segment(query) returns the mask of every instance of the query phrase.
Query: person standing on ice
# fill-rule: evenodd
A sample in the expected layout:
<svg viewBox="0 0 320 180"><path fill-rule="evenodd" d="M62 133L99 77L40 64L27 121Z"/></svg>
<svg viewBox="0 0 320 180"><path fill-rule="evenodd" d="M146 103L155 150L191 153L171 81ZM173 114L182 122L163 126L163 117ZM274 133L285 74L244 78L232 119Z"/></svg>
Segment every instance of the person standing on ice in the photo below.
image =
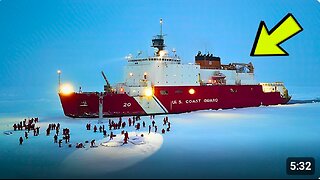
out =
<svg viewBox="0 0 320 180"><path fill-rule="evenodd" d="M97 128L95 124L94 128L94 132L97 132Z"/></svg>
<svg viewBox="0 0 320 180"><path fill-rule="evenodd" d="M23 122L23 127L26 127L26 118Z"/></svg>
<svg viewBox="0 0 320 180"><path fill-rule="evenodd" d="M55 134L54 139L54 143L58 143L58 140L57 142L58 138L57 134Z"/></svg>
<svg viewBox="0 0 320 180"><path fill-rule="evenodd" d="M143 128L147 127L146 126L145 122L143 120Z"/></svg>
<svg viewBox="0 0 320 180"><path fill-rule="evenodd" d="M61 146L62 144L62 139L60 139L58 145L59 143L59 147L63 147Z"/></svg>
<svg viewBox="0 0 320 180"><path fill-rule="evenodd" d="M66 143L69 143L70 141L70 136L69 132L66 136Z"/></svg>
<svg viewBox="0 0 320 180"><path fill-rule="evenodd" d="M151 131L151 125L149 125L149 135Z"/></svg>
<svg viewBox="0 0 320 180"><path fill-rule="evenodd" d="M23 141L23 138L21 136L19 139L19 145L22 145Z"/></svg>
<svg viewBox="0 0 320 180"><path fill-rule="evenodd" d="M112 128L112 125L109 120L109 130L113 129Z"/></svg>
<svg viewBox="0 0 320 180"><path fill-rule="evenodd" d="M28 124L27 126L28 134L32 128L34 131L35 127L34 129L35 125L35 124L30 125L32 124Z"/></svg>
<svg viewBox="0 0 320 180"><path fill-rule="evenodd" d="M140 130L140 123L137 123L136 128L136 130Z"/></svg>
<svg viewBox="0 0 320 180"><path fill-rule="evenodd" d="M169 121L168 124L167 131L169 132L171 127L171 123Z"/></svg>
<svg viewBox="0 0 320 180"><path fill-rule="evenodd" d="M131 118L128 119L129 127L131 127Z"/></svg>
<svg viewBox="0 0 320 180"><path fill-rule="evenodd" d="M13 126L15 132L17 129L17 125L15 124Z"/></svg>
<svg viewBox="0 0 320 180"><path fill-rule="evenodd" d="M89 147L95 147L95 140L94 138L91 142L91 146Z"/></svg>
<svg viewBox="0 0 320 180"><path fill-rule="evenodd" d="M127 142L129 138L129 136L127 130L124 134L125 138L124 136L124 143L122 144L127 144Z"/></svg>
<svg viewBox="0 0 320 180"><path fill-rule="evenodd" d="M56 133L58 136L59 132L59 128L56 128Z"/></svg>
<svg viewBox="0 0 320 180"><path fill-rule="evenodd" d="M25 138L28 139L28 134L29 133L25 132Z"/></svg>
<svg viewBox="0 0 320 180"><path fill-rule="evenodd" d="M110 139L111 141L113 138L113 132L111 130Z"/></svg>
<svg viewBox="0 0 320 180"><path fill-rule="evenodd" d="M49 136L50 134L50 128L48 127L46 131L46 135Z"/></svg>
<svg viewBox="0 0 320 180"><path fill-rule="evenodd" d="M156 125L155 127L155 133L157 133L157 131L158 127Z"/></svg>
<svg viewBox="0 0 320 180"><path fill-rule="evenodd" d="M155 125L155 121L153 119L152 123L152 127L156 126Z"/></svg>
<svg viewBox="0 0 320 180"><path fill-rule="evenodd" d="M166 119L164 117L163 122L163 126L166 125Z"/></svg>
<svg viewBox="0 0 320 180"><path fill-rule="evenodd" d="M34 130L37 136L38 134L39 136L40 128L40 127L36 127L35 129L34 127Z"/></svg>
<svg viewBox="0 0 320 180"><path fill-rule="evenodd" d="M29 133L31 129L31 125L29 123L26 127L26 129L28 130L28 134Z"/></svg>

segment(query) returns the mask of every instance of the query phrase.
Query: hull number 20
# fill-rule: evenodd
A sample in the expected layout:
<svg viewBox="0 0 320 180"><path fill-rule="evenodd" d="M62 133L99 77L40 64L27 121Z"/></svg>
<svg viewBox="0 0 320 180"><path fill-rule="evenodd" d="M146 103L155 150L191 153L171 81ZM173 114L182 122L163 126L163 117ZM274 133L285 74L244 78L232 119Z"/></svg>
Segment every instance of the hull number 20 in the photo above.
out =
<svg viewBox="0 0 320 180"><path fill-rule="evenodd" d="M123 107L130 107L131 105L130 101L129 103L123 103Z"/></svg>

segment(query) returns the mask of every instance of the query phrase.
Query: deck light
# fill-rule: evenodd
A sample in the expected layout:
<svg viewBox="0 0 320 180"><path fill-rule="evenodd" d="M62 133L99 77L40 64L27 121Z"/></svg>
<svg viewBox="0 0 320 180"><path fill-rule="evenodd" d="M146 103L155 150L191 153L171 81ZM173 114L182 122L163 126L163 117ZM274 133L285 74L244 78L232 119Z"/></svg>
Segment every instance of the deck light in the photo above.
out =
<svg viewBox="0 0 320 180"><path fill-rule="evenodd" d="M195 91L192 87L190 90L189 88L189 94L191 94L191 95L195 93Z"/></svg>
<svg viewBox="0 0 320 180"><path fill-rule="evenodd" d="M64 95L69 95L74 92L74 89L72 85L67 83L66 84L62 84L61 87L60 92Z"/></svg>

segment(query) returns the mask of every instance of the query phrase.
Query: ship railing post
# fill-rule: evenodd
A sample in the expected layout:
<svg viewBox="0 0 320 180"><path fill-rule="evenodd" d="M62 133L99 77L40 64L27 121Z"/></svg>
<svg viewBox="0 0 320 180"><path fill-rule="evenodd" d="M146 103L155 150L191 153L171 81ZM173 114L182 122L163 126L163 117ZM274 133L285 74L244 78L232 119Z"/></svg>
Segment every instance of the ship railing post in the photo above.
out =
<svg viewBox="0 0 320 180"><path fill-rule="evenodd" d="M103 115L103 96L100 92L99 99L99 118L98 122L99 124L102 123Z"/></svg>

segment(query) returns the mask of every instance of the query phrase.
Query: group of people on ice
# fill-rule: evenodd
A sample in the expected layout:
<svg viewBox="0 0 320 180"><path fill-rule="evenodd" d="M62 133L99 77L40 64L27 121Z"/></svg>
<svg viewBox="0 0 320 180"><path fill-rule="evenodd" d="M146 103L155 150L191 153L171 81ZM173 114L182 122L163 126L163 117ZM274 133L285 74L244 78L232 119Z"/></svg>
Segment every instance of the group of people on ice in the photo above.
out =
<svg viewBox="0 0 320 180"><path fill-rule="evenodd" d="M28 139L29 137L29 133L32 129L33 131L33 135L35 136L39 136L40 132L40 128L38 125L36 128L36 123L40 122L39 121L39 119L37 116L36 118L26 119L25 120L13 125L13 129L14 131L21 130L25 130L23 139L22 135L19 139L19 144L22 145L24 141L24 138ZM54 124L56 123L51 123L53 124L48 124L48 126L46 130L46 135L49 136L51 132L51 131L55 131L55 134L53 138L54 139L54 143L58 143L60 148L61 146L62 148L62 140L64 139L66 143L69 143L70 141L70 130L67 128L63 129L63 139L59 139L59 142L58 139L60 127L60 123Z"/></svg>
<svg viewBox="0 0 320 180"><path fill-rule="evenodd" d="M58 135L59 133L60 127L60 123L54 124L56 123L51 123L53 124L49 124L47 129L46 130L46 135L49 136L51 132L51 129L53 131L54 130L57 132L54 134Z"/></svg>
<svg viewBox="0 0 320 180"><path fill-rule="evenodd" d="M95 124L93 127L93 132L98 132L103 133L104 138L109 136L111 141L116 136L112 130L116 130L121 129L125 129L128 123L129 127L133 126L138 132L141 128L146 128L146 122L144 121L140 124L141 116L134 116L133 118L129 117L127 122L120 117L118 122L114 122L114 120L109 119L109 127L110 133L108 135L104 125L100 125L99 128ZM46 136L50 136L51 131L55 131L53 138L54 143L57 143L61 148L63 140L65 140L65 143L71 148L70 139L70 129L67 128L63 129L62 135L62 139L59 139L60 123L54 124L56 123L52 123L47 126L46 132ZM14 131L21 130L26 130L24 134L25 139L28 139L28 134L30 130L34 130L34 136L38 136L40 133L40 127L35 127L36 123L39 122L39 118L30 118L32 119L25 120L13 125ZM148 126L149 134L153 131L157 134L158 128L155 119L155 115L151 115L150 118L151 124ZM162 135L170 131L171 125L167 116L163 118L163 127L161 131ZM122 130L120 135L124 135L123 144L127 144L129 139L129 135L128 131ZM84 143L76 143L76 148L84 148ZM90 143L90 148L91 147L96 147L94 138ZM92 126L89 122L86 126L86 129L90 131ZM21 146L24 140L23 137L19 137L19 143ZM87 140L86 143L89 143ZM141 126L142 123L142 127Z"/></svg>
<svg viewBox="0 0 320 180"><path fill-rule="evenodd" d="M140 116L134 116L133 118L129 117L127 122L121 117L119 117L118 123L113 120L109 119L109 125L110 135L106 133L106 131L104 125L100 126L99 127L99 131L104 133L104 137L110 136L109 140L113 140L113 139L116 135L114 134L112 130L117 130L123 128L125 128L128 123L129 127L134 126L136 131L138 131L142 128L147 128L146 127L146 123L144 120L142 123L142 127L140 122L141 118ZM163 127L161 131L162 134L166 134L165 133L170 131L171 125L170 121L169 123L169 119L166 115L163 120ZM151 132L153 128L156 134L158 130L158 127L155 120L155 115L151 115L150 117L151 125L149 125L149 135ZM124 135L123 144L127 144L129 139L129 135L127 131L122 130L120 135ZM89 123L90 124L86 124L86 129L89 130L91 129L91 124ZM97 132L97 125L94 125L94 132Z"/></svg>
<svg viewBox="0 0 320 180"><path fill-rule="evenodd" d="M29 138L29 135L30 131L33 131L34 136L38 136L40 132L40 127L36 127L36 123L40 122L38 117L35 118L23 119L25 120L21 121L18 123L13 124L13 126L12 126L14 131L21 131L25 130L24 134L24 138L27 139ZM22 136L19 139L19 143L21 146L24 140Z"/></svg>

